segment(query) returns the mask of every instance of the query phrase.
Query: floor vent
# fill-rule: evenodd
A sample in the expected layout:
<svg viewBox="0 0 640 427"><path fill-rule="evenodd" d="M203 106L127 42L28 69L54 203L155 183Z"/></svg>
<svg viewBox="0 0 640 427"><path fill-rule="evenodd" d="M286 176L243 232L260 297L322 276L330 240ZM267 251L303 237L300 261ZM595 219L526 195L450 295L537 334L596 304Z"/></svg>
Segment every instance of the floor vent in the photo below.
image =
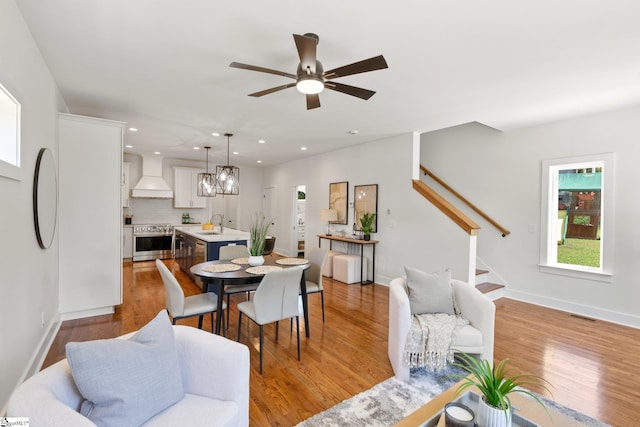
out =
<svg viewBox="0 0 640 427"><path fill-rule="evenodd" d="M572 317L593 322L597 321L596 320L596 319L591 318L579 315L573 314L568 315L571 317Z"/></svg>

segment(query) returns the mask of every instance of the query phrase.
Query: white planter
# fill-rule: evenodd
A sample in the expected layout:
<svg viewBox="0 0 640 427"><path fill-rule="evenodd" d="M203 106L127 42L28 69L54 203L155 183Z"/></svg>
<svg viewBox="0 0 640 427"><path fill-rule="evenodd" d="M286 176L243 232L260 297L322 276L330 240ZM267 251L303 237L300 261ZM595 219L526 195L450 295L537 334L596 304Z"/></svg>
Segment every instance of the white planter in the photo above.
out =
<svg viewBox="0 0 640 427"><path fill-rule="evenodd" d="M476 419L479 427L511 427L512 415L511 410L507 411L507 415L505 417L505 411L502 410L489 405L485 402L482 396L479 400L477 411Z"/></svg>
<svg viewBox="0 0 640 427"><path fill-rule="evenodd" d="M264 264L264 258L261 254L260 256L250 256L248 262L250 266L259 266L263 264Z"/></svg>

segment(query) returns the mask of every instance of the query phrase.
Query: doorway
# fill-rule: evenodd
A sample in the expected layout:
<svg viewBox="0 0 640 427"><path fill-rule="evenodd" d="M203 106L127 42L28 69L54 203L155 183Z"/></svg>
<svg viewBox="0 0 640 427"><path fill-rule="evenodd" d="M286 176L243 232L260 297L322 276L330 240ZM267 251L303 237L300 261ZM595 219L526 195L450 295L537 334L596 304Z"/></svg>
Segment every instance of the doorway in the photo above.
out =
<svg viewBox="0 0 640 427"><path fill-rule="evenodd" d="M306 185L298 185L293 188L293 207L294 205L293 220L294 224L293 229L291 247L291 256L304 257L305 245L306 215Z"/></svg>

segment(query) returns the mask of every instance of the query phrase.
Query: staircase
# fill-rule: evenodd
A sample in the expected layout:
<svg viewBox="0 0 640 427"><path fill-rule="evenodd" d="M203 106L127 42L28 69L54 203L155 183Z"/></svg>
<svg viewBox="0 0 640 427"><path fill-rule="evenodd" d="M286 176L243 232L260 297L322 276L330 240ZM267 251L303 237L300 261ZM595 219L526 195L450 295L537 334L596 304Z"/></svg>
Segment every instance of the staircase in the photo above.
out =
<svg viewBox="0 0 640 427"><path fill-rule="evenodd" d="M413 188L449 218L469 235L469 258L468 283L475 283L476 288L492 300L502 298L505 294L505 282L481 260L477 258L476 249L476 240L481 227L432 187L422 180L413 178ZM511 233L499 224L455 190L421 164L418 169L431 181L436 183L438 187L443 189L470 208L493 226L501 233L503 238Z"/></svg>
<svg viewBox="0 0 640 427"><path fill-rule="evenodd" d="M476 269L476 283L475 287L493 301L504 296L505 286L506 285L489 282L490 271L486 270Z"/></svg>

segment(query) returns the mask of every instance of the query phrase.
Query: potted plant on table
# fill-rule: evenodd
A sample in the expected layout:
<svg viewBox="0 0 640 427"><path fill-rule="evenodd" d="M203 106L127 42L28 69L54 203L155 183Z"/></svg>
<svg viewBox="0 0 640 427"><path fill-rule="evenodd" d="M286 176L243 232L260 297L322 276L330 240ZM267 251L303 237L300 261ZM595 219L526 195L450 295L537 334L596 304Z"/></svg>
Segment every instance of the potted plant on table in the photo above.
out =
<svg viewBox="0 0 640 427"><path fill-rule="evenodd" d="M372 230L372 226L374 221L376 217L376 213L365 213L360 217L361 228L364 238L366 241L370 240L370 235Z"/></svg>
<svg viewBox="0 0 640 427"><path fill-rule="evenodd" d="M267 220L263 215L256 213L250 218L249 228L250 236L250 244L249 251L250 255L249 260L249 265L254 266L262 265L264 261L263 253L268 232L272 219Z"/></svg>
<svg viewBox="0 0 640 427"><path fill-rule="evenodd" d="M538 396L527 390L521 386L534 384L539 385L548 391L548 381L536 375L524 373L511 375L506 367L509 359L504 359L492 368L488 360L478 360L467 354L460 353L461 363L451 364L460 368L470 375L458 374L454 376L462 379L462 383L455 392L459 393L470 387L475 386L481 391L481 397L477 407L476 420L479 425L489 427L507 427L511 426L512 413L513 409L509 396L513 393L520 393L530 396L546 410L545 406Z"/></svg>

